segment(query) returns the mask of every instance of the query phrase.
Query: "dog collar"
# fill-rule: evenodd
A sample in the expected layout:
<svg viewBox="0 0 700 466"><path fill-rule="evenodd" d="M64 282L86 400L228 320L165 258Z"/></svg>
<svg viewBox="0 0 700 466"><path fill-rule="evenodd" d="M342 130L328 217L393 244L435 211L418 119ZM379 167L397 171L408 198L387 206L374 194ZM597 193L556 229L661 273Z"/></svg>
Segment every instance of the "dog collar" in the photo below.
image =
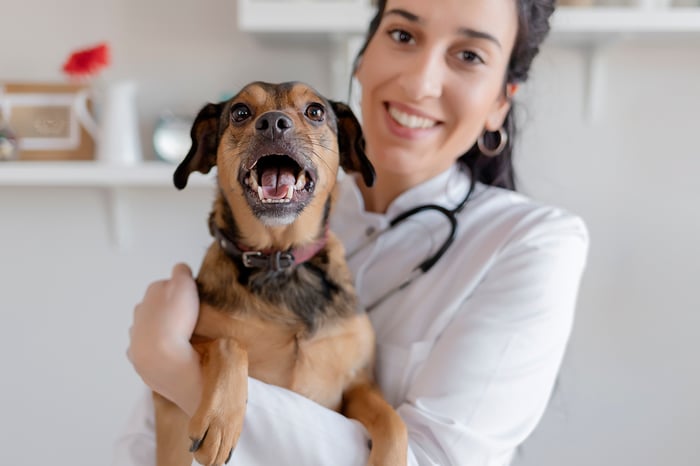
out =
<svg viewBox="0 0 700 466"><path fill-rule="evenodd" d="M238 245L227 237L219 227L212 221L210 225L212 232L220 247L232 258L240 260L246 268L251 268L264 269L276 272L287 269L307 261L317 254L326 245L327 237L327 229L322 238L315 242L305 246L284 251L259 251L249 250Z"/></svg>

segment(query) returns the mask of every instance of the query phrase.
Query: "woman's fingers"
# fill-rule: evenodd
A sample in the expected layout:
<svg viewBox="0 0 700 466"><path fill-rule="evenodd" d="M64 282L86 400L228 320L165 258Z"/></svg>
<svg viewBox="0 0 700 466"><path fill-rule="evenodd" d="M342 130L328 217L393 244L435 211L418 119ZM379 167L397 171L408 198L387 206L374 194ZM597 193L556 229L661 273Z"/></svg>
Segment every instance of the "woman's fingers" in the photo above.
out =
<svg viewBox="0 0 700 466"><path fill-rule="evenodd" d="M181 277L189 279L192 279L193 274L191 268L187 264L183 263L176 263L172 270L172 278L177 279Z"/></svg>

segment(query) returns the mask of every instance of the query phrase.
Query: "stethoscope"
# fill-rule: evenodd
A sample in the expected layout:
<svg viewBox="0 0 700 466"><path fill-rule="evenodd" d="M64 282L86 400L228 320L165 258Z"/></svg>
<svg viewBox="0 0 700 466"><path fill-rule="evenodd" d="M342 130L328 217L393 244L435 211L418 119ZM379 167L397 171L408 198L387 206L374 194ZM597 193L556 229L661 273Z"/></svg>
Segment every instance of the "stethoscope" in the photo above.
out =
<svg viewBox="0 0 700 466"><path fill-rule="evenodd" d="M438 249L432 254L419 263L410 273L406 279L402 281L400 285L388 291L365 308L367 312L371 311L398 292L406 288L418 278L426 274L444 255L456 238L458 223L457 215L464 207L471 196L474 189L475 183L470 183L469 189L465 196L456 207L449 209L443 206L436 204L425 204L414 207L398 215L391 220L387 227L370 235L362 244L351 252L345 257L350 261L356 254L375 241L381 236L416 215L428 211L438 212L443 215L448 221L450 225L450 231L446 238Z"/></svg>

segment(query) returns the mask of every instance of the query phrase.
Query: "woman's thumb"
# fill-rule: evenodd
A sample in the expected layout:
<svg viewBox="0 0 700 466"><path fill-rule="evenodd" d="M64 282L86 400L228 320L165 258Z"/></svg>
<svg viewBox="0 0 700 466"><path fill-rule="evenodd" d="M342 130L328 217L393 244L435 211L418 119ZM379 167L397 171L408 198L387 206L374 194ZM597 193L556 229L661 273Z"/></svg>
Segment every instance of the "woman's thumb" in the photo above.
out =
<svg viewBox="0 0 700 466"><path fill-rule="evenodd" d="M177 263L172 270L172 278L174 279L178 277L188 278L191 279L192 277L192 271L190 267L184 263Z"/></svg>

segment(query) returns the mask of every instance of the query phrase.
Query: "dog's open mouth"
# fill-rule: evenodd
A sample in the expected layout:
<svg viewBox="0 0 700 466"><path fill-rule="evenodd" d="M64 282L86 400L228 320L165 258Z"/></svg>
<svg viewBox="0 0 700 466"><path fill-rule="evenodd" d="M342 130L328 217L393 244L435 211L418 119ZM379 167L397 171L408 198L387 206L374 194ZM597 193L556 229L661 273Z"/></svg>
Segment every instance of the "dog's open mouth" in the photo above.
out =
<svg viewBox="0 0 700 466"><path fill-rule="evenodd" d="M259 201L265 204L285 204L304 200L312 193L315 186L315 174L301 166L291 156L276 154L263 156L256 161L243 179L243 183L258 197Z"/></svg>

